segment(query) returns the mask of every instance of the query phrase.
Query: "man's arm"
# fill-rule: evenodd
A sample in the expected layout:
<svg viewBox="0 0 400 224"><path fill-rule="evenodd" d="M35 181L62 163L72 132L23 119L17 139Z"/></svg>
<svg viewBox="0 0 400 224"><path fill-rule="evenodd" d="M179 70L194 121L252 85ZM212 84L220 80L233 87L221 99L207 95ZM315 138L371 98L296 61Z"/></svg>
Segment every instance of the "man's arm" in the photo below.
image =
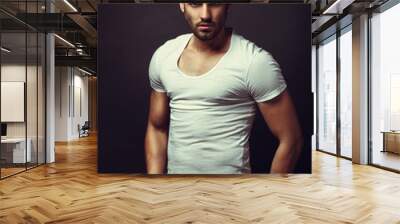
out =
<svg viewBox="0 0 400 224"><path fill-rule="evenodd" d="M279 141L279 145L274 157L271 167L271 173L288 173L292 172L302 148L303 140L301 131L295 110L295 109L290 96L287 90L286 90L274 99L264 102L258 103L258 107L263 115L265 121L274 135Z"/></svg>
<svg viewBox="0 0 400 224"><path fill-rule="evenodd" d="M167 155L167 149L169 118L169 101L168 97L165 93L159 92L152 90L150 98L150 104L148 121L146 134L145 139L145 151L147 171L148 174L163 174L165 167Z"/></svg>

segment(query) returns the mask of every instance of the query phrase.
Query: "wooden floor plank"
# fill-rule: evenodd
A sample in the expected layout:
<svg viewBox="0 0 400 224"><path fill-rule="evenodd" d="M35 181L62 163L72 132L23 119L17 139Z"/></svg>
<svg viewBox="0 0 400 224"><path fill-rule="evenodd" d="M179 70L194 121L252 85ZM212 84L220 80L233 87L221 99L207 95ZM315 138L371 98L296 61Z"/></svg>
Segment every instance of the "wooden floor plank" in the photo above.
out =
<svg viewBox="0 0 400 224"><path fill-rule="evenodd" d="M171 176L147 177L142 175L122 174L98 174L96 166L97 157L96 138L92 136L67 143L57 143L56 148L56 163L42 166L0 181L0 223L181 223L400 223L400 175L373 167L353 164L347 160L341 159L319 152L313 152L313 174L287 175L203 176Z"/></svg>

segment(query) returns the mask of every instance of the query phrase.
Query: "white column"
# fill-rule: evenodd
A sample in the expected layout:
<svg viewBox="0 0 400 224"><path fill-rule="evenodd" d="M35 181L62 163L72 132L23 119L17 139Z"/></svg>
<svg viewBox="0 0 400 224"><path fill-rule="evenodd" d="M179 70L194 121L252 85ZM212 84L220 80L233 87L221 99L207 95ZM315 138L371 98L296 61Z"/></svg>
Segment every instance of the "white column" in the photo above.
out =
<svg viewBox="0 0 400 224"><path fill-rule="evenodd" d="M50 33L46 35L46 63L47 61L46 70L46 163L50 163L55 162L55 147L54 143L55 127L55 45L54 34ZM48 12L54 12L54 7L51 1L47 1L46 7Z"/></svg>
<svg viewBox="0 0 400 224"><path fill-rule="evenodd" d="M352 51L353 72L352 87L352 93L353 97L352 104L352 162L359 164L368 164L368 15L361 15L361 16L353 19L352 30Z"/></svg>

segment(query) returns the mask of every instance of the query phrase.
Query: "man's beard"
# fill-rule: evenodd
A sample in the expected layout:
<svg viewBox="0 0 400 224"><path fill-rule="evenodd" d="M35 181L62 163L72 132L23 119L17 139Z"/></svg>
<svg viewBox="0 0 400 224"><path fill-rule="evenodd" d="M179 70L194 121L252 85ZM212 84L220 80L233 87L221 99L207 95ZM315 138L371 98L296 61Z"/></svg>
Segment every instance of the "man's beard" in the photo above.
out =
<svg viewBox="0 0 400 224"><path fill-rule="evenodd" d="M193 30L193 33L199 40L204 41L208 41L212 40L217 37L220 32L221 32L222 28L221 26L213 26L213 31L209 32L201 31L198 29L197 25L196 25Z"/></svg>

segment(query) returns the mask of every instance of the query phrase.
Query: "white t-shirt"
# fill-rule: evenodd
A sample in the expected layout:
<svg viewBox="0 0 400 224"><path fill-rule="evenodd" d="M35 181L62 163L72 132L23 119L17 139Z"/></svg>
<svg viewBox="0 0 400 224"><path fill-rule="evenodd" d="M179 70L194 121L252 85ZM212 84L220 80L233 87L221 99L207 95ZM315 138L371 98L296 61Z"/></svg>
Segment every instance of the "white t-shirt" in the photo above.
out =
<svg viewBox="0 0 400 224"><path fill-rule="evenodd" d="M270 100L276 97L285 90L286 84L278 64L269 53L243 37L233 32L228 50L215 66L207 72L199 76L192 76L184 74L178 67L177 61L193 34L184 34L166 42L156 50L151 60L149 68L150 84L155 91L166 93L170 100L170 122L168 142L168 173L193 174L233 174L250 172L249 143L249 137L256 110L256 102L262 102Z"/></svg>

